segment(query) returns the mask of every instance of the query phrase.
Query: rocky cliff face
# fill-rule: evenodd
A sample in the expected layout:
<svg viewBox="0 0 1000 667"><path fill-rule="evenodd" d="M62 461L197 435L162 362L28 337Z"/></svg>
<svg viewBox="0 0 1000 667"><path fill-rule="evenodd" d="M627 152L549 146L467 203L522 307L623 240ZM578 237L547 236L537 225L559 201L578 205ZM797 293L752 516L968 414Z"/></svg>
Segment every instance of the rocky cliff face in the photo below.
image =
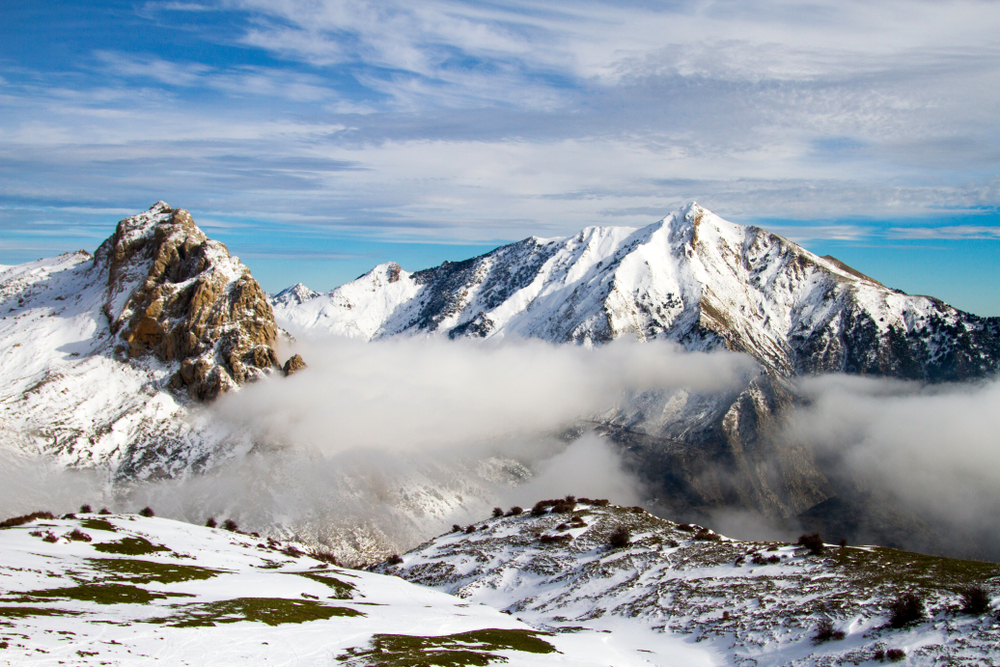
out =
<svg viewBox="0 0 1000 667"><path fill-rule="evenodd" d="M120 480L181 475L207 468L233 448L250 446L195 410L198 402L210 401L226 390L279 370L275 347L278 331L265 295L244 265L198 229L188 213L159 202L149 210L123 220L93 256L83 251L7 268L0 275L0 337L8 346L0 372L0 429L6 436L1 449L40 453L70 467L108 469ZM289 371L303 367L302 359L290 360Z"/></svg>
<svg viewBox="0 0 1000 667"><path fill-rule="evenodd" d="M208 238L195 225L189 213L159 202L147 212L121 220L113 236L102 243L95 256L95 266L107 273L107 288L103 308L117 342L115 352L131 359L151 354L162 362L179 362L179 368L170 376L171 387L185 390L196 400L210 400L234 386L256 378L279 365L273 347L278 333L266 296L245 266L230 256L224 245Z"/></svg>

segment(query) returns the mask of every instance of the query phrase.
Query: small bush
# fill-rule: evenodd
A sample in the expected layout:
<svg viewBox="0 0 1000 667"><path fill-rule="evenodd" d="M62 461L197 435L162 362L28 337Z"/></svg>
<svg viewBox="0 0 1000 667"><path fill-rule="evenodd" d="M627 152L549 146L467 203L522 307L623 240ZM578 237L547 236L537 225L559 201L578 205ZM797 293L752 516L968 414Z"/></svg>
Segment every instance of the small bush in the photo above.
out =
<svg viewBox="0 0 1000 667"><path fill-rule="evenodd" d="M574 504L578 501L576 501L576 497L573 495L568 495L563 499L566 504Z"/></svg>
<svg viewBox="0 0 1000 667"><path fill-rule="evenodd" d="M814 533L812 534L804 534L799 537L797 544L807 548L812 555L821 555L824 550L824 544L822 539L818 533Z"/></svg>
<svg viewBox="0 0 1000 667"><path fill-rule="evenodd" d="M989 611L991 600L987 591L981 584L975 583L967 587L960 592L962 603L962 612L977 616L985 614Z"/></svg>
<svg viewBox="0 0 1000 667"><path fill-rule="evenodd" d="M54 543L58 542L59 538L53 532L48 532L41 538L46 542L50 543Z"/></svg>
<svg viewBox="0 0 1000 667"><path fill-rule="evenodd" d="M475 532L476 528L474 525L470 524L465 529L465 533L470 534L474 532Z"/></svg>
<svg viewBox="0 0 1000 667"><path fill-rule="evenodd" d="M586 527L587 525L581 516L574 516L570 523L574 527Z"/></svg>
<svg viewBox="0 0 1000 667"><path fill-rule="evenodd" d="M90 505L89 504L85 504L80 507L79 513L92 513L92 509Z"/></svg>
<svg viewBox="0 0 1000 667"><path fill-rule="evenodd" d="M901 628L912 623L918 622L924 618L925 612L924 599L919 595L912 592L905 592L889 604L890 614L890 625L894 628Z"/></svg>
<svg viewBox="0 0 1000 667"><path fill-rule="evenodd" d="M560 499L553 507L553 512L565 514L571 513L575 509L576 505L575 499L571 501L564 499ZM571 496L567 496L567 498L574 498Z"/></svg>
<svg viewBox="0 0 1000 667"><path fill-rule="evenodd" d="M403 560L401 556L397 554L394 554L388 558L386 562L390 565L395 565L402 564Z"/></svg>
<svg viewBox="0 0 1000 667"><path fill-rule="evenodd" d="M840 640L844 639L846 635L843 631L834 629L832 622L828 619L822 619L818 622L816 633L813 637L813 643L818 645L832 640Z"/></svg>
<svg viewBox="0 0 1000 667"><path fill-rule="evenodd" d="M906 658L906 652L902 649L890 649L885 652L885 658L892 662L900 662Z"/></svg>
<svg viewBox="0 0 1000 667"><path fill-rule="evenodd" d="M62 516L61 519L66 520L74 520L78 517L73 513L67 513Z"/></svg>
<svg viewBox="0 0 1000 667"><path fill-rule="evenodd" d="M217 523L213 516L211 517L206 520L205 526L209 528L215 528L217 527Z"/></svg>
<svg viewBox="0 0 1000 667"><path fill-rule="evenodd" d="M26 515L10 518L0 523L0 528L7 528L19 526L39 519L48 519L50 520L55 518L51 512L45 511L38 511Z"/></svg>
<svg viewBox="0 0 1000 667"><path fill-rule="evenodd" d="M613 548L622 548L626 546L630 543L631 537L629 529L625 526L617 526L612 532L609 538L609 545Z"/></svg>
<svg viewBox="0 0 1000 667"><path fill-rule="evenodd" d="M560 523L555 529L555 531L559 532L564 531L569 529L569 524L565 523Z"/></svg>
<svg viewBox="0 0 1000 667"><path fill-rule="evenodd" d="M843 538L839 541L839 545L841 548L845 548L848 544L847 538Z"/></svg>
<svg viewBox="0 0 1000 667"><path fill-rule="evenodd" d="M100 515L110 515L111 513L107 508L103 508L97 513Z"/></svg>
<svg viewBox="0 0 1000 667"><path fill-rule="evenodd" d="M147 506L138 512L141 516L149 518L155 516L154 512L151 508Z"/></svg>
<svg viewBox="0 0 1000 667"><path fill-rule="evenodd" d="M323 563L339 566L339 562L333 554L314 550L308 554L310 557Z"/></svg>
<svg viewBox="0 0 1000 667"><path fill-rule="evenodd" d="M561 535L552 535L544 534L540 536L539 541L543 544L557 543L561 544L570 542L573 539L571 535L567 534Z"/></svg>
<svg viewBox="0 0 1000 667"><path fill-rule="evenodd" d="M504 516L504 511L503 509L499 507L495 507L492 512L492 516L495 518L499 518Z"/></svg>
<svg viewBox="0 0 1000 667"><path fill-rule="evenodd" d="M92 542L92 538L87 534L83 532L79 529L75 529L66 536L72 541Z"/></svg>
<svg viewBox="0 0 1000 667"><path fill-rule="evenodd" d="M682 524L676 525L676 529L685 532L697 532L698 529L696 527L686 523Z"/></svg>
<svg viewBox="0 0 1000 667"><path fill-rule="evenodd" d="M462 530L461 526L457 524L453 524L452 531L453 532L461 532Z"/></svg>
<svg viewBox="0 0 1000 667"><path fill-rule="evenodd" d="M548 506L544 501L538 501L533 507L530 513L533 516L541 516L545 514L547 510Z"/></svg>
<svg viewBox="0 0 1000 667"><path fill-rule="evenodd" d="M721 536L706 528L702 528L695 534L694 538L695 540L706 541L721 541Z"/></svg>
<svg viewBox="0 0 1000 667"><path fill-rule="evenodd" d="M222 525L223 529L232 532L238 532L238 525L232 518L227 518Z"/></svg>
<svg viewBox="0 0 1000 667"><path fill-rule="evenodd" d="M609 505L609 500L607 499L595 499L592 504L599 507L605 507Z"/></svg>
<svg viewBox="0 0 1000 667"><path fill-rule="evenodd" d="M518 506L514 506L507 512L506 516L517 516L522 514L524 510Z"/></svg>

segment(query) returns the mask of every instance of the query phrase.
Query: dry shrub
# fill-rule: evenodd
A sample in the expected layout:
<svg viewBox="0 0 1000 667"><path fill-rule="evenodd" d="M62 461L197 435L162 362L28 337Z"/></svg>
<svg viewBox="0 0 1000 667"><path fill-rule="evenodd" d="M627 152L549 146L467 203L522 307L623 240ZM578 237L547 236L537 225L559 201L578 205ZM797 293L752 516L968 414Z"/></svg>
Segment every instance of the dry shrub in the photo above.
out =
<svg viewBox="0 0 1000 667"><path fill-rule="evenodd" d="M0 523L0 528L8 528L22 525L38 519L46 519L50 520L55 518L51 512L45 511L38 511L26 515L10 518Z"/></svg>
<svg viewBox="0 0 1000 667"><path fill-rule="evenodd" d="M824 550L824 542L818 533L811 534L804 534L799 537L797 544L807 548L812 555L821 555Z"/></svg>
<svg viewBox="0 0 1000 667"><path fill-rule="evenodd" d="M465 533L470 534L474 532L475 532L476 528L474 525L470 524L465 529Z"/></svg>
<svg viewBox="0 0 1000 667"><path fill-rule="evenodd" d="M902 594L889 604L890 614L890 626L894 628L901 628L905 626L922 620L925 616L925 607L923 598L918 594L911 592L907 592Z"/></svg>
<svg viewBox="0 0 1000 667"><path fill-rule="evenodd" d="M539 541L543 544L553 544L551 543L562 544L569 543L573 539L571 535L567 534L561 535L552 535L544 534L540 536Z"/></svg>
<svg viewBox="0 0 1000 667"><path fill-rule="evenodd" d="M522 514L524 510L518 506L514 506L507 512L506 516L517 516Z"/></svg>
<svg viewBox="0 0 1000 667"><path fill-rule="evenodd" d="M960 593L962 604L962 612L977 616L986 614L990 609L991 599L985 587L978 583L974 583L963 589Z"/></svg>
<svg viewBox="0 0 1000 667"><path fill-rule="evenodd" d="M694 538L695 540L706 541L721 541L721 536L707 528L702 528L695 534Z"/></svg>
<svg viewBox="0 0 1000 667"><path fill-rule="evenodd" d="M902 649L888 649L885 653L885 658L891 662L900 662L906 658L906 652Z"/></svg>
<svg viewBox="0 0 1000 667"><path fill-rule="evenodd" d="M819 644L834 640L840 640L844 639L846 635L843 631L834 629L832 622L825 618L820 620L817 626L816 634L813 637L813 644Z"/></svg>
<svg viewBox="0 0 1000 667"><path fill-rule="evenodd" d="M495 518L499 518L504 516L504 511L503 509L499 507L495 507L492 512L492 516Z"/></svg>
<svg viewBox="0 0 1000 667"><path fill-rule="evenodd" d="M148 506L140 510L139 514L144 517L150 518L154 516L154 511Z"/></svg>
<svg viewBox="0 0 1000 667"><path fill-rule="evenodd" d="M79 529L75 529L66 536L72 541L91 542L92 538L87 534L83 532Z"/></svg>
<svg viewBox="0 0 1000 667"><path fill-rule="evenodd" d="M402 564L403 560L401 556L397 554L394 554L388 558L386 562L390 565L395 565Z"/></svg>
<svg viewBox="0 0 1000 667"><path fill-rule="evenodd" d="M223 529L232 532L238 532L238 524L231 518L227 518L222 525Z"/></svg>
<svg viewBox="0 0 1000 667"><path fill-rule="evenodd" d="M83 504L80 508L79 512L82 513L92 513L91 505L87 504Z"/></svg>
<svg viewBox="0 0 1000 667"><path fill-rule="evenodd" d="M685 532L697 532L697 527L686 523L682 524L676 525L676 529Z"/></svg>
<svg viewBox="0 0 1000 667"><path fill-rule="evenodd" d="M211 517L206 520L205 526L209 528L215 528L217 527L217 523L213 516Z"/></svg>
<svg viewBox="0 0 1000 667"><path fill-rule="evenodd" d="M630 543L631 537L629 529L625 526L618 526L611 533L608 544L613 548L622 548L626 546Z"/></svg>

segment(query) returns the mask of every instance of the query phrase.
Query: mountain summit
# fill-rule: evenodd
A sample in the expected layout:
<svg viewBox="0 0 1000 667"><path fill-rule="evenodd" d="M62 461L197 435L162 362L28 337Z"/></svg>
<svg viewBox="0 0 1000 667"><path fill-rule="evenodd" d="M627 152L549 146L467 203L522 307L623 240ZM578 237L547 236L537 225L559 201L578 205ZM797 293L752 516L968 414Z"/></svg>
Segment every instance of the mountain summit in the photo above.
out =
<svg viewBox="0 0 1000 667"><path fill-rule="evenodd" d="M218 444L209 427L193 426L186 411L194 403L208 401L226 391L279 369L275 349L279 332L266 296L247 268L220 243L205 236L187 211L159 202L146 211L123 219L92 257L86 250L6 268L0 275L0 336L10 347L0 374L0 430L16 448L54 455L65 464L78 466L109 465L123 476L174 471L203 465Z"/></svg>
<svg viewBox="0 0 1000 667"><path fill-rule="evenodd" d="M784 238L756 227L730 223L693 202L645 228L589 227L571 237L547 239L532 237L468 260L408 274L395 263L382 264L360 278L321 296L297 285L272 302L278 323L297 334L328 333L368 339L428 333L459 337L535 337L558 343L600 344L621 337L674 340L690 350L728 349L752 355L770 372L783 376L829 372L846 372L935 381L958 380L995 373L1000 359L1000 319L971 316L930 297L911 296L887 287L831 257L820 257Z"/></svg>

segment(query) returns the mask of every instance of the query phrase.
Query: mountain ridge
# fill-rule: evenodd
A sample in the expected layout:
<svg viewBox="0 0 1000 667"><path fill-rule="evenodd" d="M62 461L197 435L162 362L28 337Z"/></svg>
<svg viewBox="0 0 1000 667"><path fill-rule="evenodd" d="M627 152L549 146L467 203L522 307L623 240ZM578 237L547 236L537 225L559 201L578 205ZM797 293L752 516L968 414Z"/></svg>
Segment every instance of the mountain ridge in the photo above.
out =
<svg viewBox="0 0 1000 667"><path fill-rule="evenodd" d="M779 236L757 227L732 224L692 203L645 228L589 227L572 236L553 239L531 237L467 260L409 273L389 261L357 279L322 295L272 304L279 324L300 335L335 334L374 340L400 335L440 335L481 338L515 336L540 338L556 343L601 344L620 337L675 340L689 350L728 349L749 354L772 372L786 377L831 372L856 373L936 382L985 377L1000 369L1000 318L983 318L954 309L935 298L909 295L889 288L833 258L822 258Z"/></svg>

